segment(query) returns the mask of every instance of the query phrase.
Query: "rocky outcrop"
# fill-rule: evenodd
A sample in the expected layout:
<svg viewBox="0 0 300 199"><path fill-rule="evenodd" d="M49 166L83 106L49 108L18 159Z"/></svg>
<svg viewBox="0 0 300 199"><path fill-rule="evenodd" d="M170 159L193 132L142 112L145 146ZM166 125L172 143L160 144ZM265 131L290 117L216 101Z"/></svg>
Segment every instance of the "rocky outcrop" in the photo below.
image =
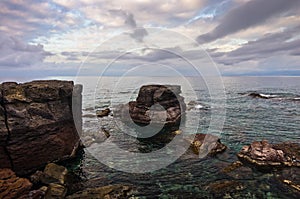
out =
<svg viewBox="0 0 300 199"><path fill-rule="evenodd" d="M219 138L213 135L206 134L202 134L198 133L200 134L196 134L194 139L191 143L191 148L195 154L199 155L200 152L203 152L210 155L215 155L219 153L223 152L227 149L226 145L222 144Z"/></svg>
<svg viewBox="0 0 300 199"><path fill-rule="evenodd" d="M182 114L186 111L186 106L184 102L184 97L180 96L181 90L181 86L169 85L145 85L140 88L138 96L136 101L132 101L120 110L121 111L116 110L119 115L125 115L129 112L131 119L136 123L142 125L149 125L152 119L154 122L163 123L166 125L171 126L176 125L180 123Z"/></svg>
<svg viewBox="0 0 300 199"><path fill-rule="evenodd" d="M18 174L26 174L46 165L48 162L60 160L68 158L73 155L79 144L79 135L73 118L77 118L77 125L79 132L81 127L81 94L82 88L78 85L74 86L73 82L67 81L37 81L21 84L11 82L0 84L0 99L0 167L5 168L10 168ZM72 107L72 95L74 105Z"/></svg>
<svg viewBox="0 0 300 199"><path fill-rule="evenodd" d="M145 85L140 88L136 101L132 101L125 105L121 105L115 109L114 113L114 117L119 119L125 124L129 126L133 126L132 121L138 125L135 125L139 140L150 139L154 141L158 141L159 140L163 142L165 141L171 140L174 135L170 133L179 129L180 123L184 121L184 115L186 108L184 101L184 97L180 96L181 91L181 87L176 85ZM147 126L149 129L143 128L139 128L139 126Z"/></svg>
<svg viewBox="0 0 300 199"><path fill-rule="evenodd" d="M0 169L0 198L3 199L9 199L26 198L26 195L28 195L32 185L28 179L22 178L17 177L13 171L9 169Z"/></svg>
<svg viewBox="0 0 300 199"><path fill-rule="evenodd" d="M268 143L265 139L264 141L257 141L253 142L250 146L244 146L241 151L237 154L238 158L242 160L250 163L254 165L259 168L267 168L265 169L276 167L289 166L287 167L293 166L300 167L300 145L295 143L288 143L272 144Z"/></svg>

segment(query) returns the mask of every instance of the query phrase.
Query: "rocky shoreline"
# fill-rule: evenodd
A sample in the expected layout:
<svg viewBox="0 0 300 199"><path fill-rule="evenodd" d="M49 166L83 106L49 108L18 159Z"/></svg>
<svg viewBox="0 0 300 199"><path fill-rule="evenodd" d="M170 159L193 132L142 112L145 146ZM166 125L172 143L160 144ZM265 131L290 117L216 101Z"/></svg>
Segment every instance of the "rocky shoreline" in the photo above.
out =
<svg viewBox="0 0 300 199"><path fill-rule="evenodd" d="M11 82L0 84L0 198L7 199L21 198L25 199L54 198L134 198L135 189L133 185L107 183L105 186L95 187L88 187L82 186L82 181L71 170L67 169L65 163L72 164L73 158L79 158L83 151L83 146L80 140L81 130L81 100L82 86L66 81L34 81L29 83L19 84ZM225 165L220 171L220 175L226 175L230 180L221 180L208 184L206 188L214 198L240 198L239 192L247 188L243 180L252 177L254 169L268 174L273 175L280 185L287 189L292 190L295 198L300 197L300 144L289 142L270 144L267 140L250 143L242 148L235 156L240 160ZM160 132L160 136L155 136L155 141L168 142L175 136L182 133L178 125L184 118L186 107L184 100L180 95L180 86L169 86L149 85L141 88L137 99L126 105L121 105L118 110L113 113L108 109L96 113L99 118L109 116L118 117L128 113L135 123L143 126L151 123L150 111L154 111L154 115L158 116L155 121L163 124L164 130ZM193 153L195 158L204 150L208 151L209 158L214 158L227 150L227 146L223 144L219 138L213 135L201 134L196 134L194 140L185 140L190 143L189 151ZM97 141L102 142L110 137L110 133L102 128L102 134L95 138L91 135L85 136L82 141L86 147ZM164 116L160 106L167 110ZM160 105L151 109L156 104Z"/></svg>

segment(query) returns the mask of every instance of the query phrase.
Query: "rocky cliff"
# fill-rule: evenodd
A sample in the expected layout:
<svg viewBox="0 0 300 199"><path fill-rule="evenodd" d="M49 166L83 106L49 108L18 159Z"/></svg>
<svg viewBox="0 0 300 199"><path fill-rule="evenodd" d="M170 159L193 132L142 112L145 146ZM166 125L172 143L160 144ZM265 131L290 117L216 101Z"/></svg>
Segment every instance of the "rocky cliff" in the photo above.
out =
<svg viewBox="0 0 300 199"><path fill-rule="evenodd" d="M37 81L21 84L10 82L0 84L0 168L10 168L18 174L22 175L33 171L49 162L65 159L73 155L79 144L79 136L73 118L76 118L77 126L80 132L81 126L81 95L82 89L80 85L75 85L69 81ZM72 95L73 97L73 106L72 103Z"/></svg>

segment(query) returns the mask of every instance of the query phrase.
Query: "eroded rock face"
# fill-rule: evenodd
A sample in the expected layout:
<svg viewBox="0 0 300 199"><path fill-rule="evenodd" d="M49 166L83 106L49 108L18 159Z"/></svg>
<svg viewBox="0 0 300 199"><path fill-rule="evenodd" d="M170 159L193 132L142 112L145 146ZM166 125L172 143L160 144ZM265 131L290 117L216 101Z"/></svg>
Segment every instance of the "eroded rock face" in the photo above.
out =
<svg viewBox="0 0 300 199"><path fill-rule="evenodd" d="M127 105L125 107L121 107L121 111L117 111L120 116L125 116L129 113L131 118L135 123L143 125L148 125L151 121L151 119L158 123L161 122L167 125L172 126L180 123L182 114L186 111L186 106L184 102L184 97L180 96L181 90L180 86L172 85L145 85L140 88L138 96L136 101L132 101Z"/></svg>
<svg viewBox="0 0 300 199"><path fill-rule="evenodd" d="M26 198L25 196L28 194L30 189L31 189L32 185L28 179L22 178L17 177L13 171L9 169L0 169L0 198L5 199L9 199Z"/></svg>
<svg viewBox="0 0 300 199"><path fill-rule="evenodd" d="M54 81L37 81L21 84L9 82L0 85L1 92L0 105L0 167L5 167L13 169L18 174L26 174L33 171L49 162L69 158L77 148L79 143L79 136L72 117L81 118L81 94L82 88L78 85L74 86L73 82L67 81ZM79 99L74 99L79 103L72 106L72 94ZM78 128L80 132L81 122L78 120ZM73 107L75 109L76 117L72 112Z"/></svg>
<svg viewBox="0 0 300 199"><path fill-rule="evenodd" d="M258 167L273 168L271 167L282 166L295 166L300 167L300 155L299 153L300 145L295 143L284 143L272 145L273 144L267 143L269 142L265 140L263 141L257 141L253 142L250 146L244 146L240 152L236 155L242 160L253 164Z"/></svg>

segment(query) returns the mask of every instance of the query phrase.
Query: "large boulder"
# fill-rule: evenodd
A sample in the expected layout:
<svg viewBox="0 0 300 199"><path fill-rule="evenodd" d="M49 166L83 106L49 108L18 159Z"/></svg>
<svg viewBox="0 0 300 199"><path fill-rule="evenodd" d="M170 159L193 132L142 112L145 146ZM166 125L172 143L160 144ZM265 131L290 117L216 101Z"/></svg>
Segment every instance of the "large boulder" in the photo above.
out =
<svg viewBox="0 0 300 199"><path fill-rule="evenodd" d="M70 81L58 81L54 80L50 81L35 81L23 84L19 84L12 82L4 83L0 85L1 92L0 105L0 167L10 168L18 174L26 174L34 171L38 168L45 166L48 162L66 159L73 155L79 144L79 133L81 126L81 94L82 90L80 85L75 85ZM72 96L78 104L72 105ZM73 118L77 118L77 129Z"/></svg>

